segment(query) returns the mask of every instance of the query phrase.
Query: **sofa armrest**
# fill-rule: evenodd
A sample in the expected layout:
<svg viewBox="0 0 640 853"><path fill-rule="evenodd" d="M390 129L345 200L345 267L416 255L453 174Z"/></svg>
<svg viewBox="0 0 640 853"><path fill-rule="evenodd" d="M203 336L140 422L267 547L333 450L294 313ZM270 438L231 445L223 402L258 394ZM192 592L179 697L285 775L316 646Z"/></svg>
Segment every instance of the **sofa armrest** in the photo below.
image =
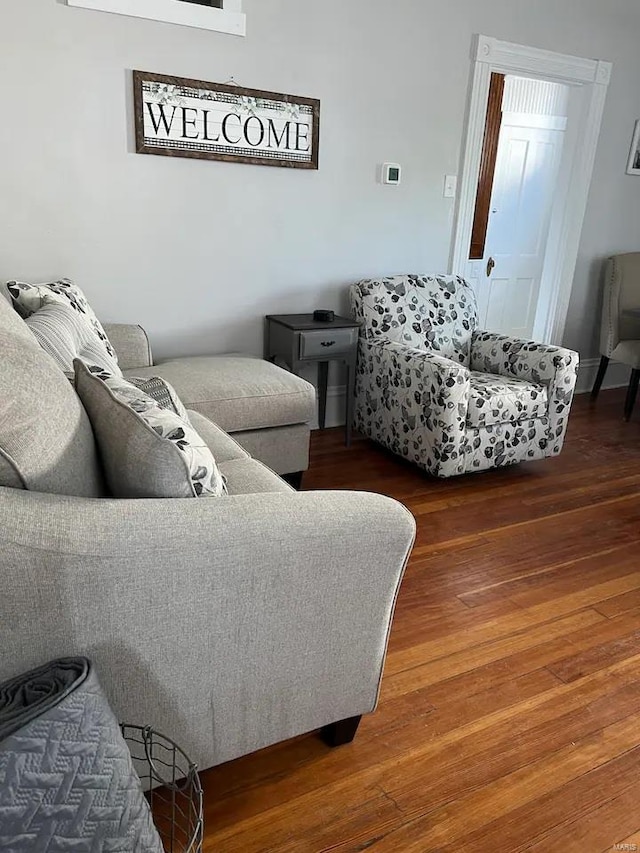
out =
<svg viewBox="0 0 640 853"><path fill-rule="evenodd" d="M117 355L120 368L126 370L149 367L153 365L150 343L147 334L141 326L132 324L105 324L104 329Z"/></svg>
<svg viewBox="0 0 640 853"><path fill-rule="evenodd" d="M373 420L372 424L376 439L385 442L392 450L406 456L439 476L450 476L461 472L464 462L463 447L470 390L470 372L464 365L439 355L386 340L368 341L360 338L357 389L357 405L361 420L365 410Z"/></svg>
<svg viewBox="0 0 640 853"><path fill-rule="evenodd" d="M154 726L177 740L202 769L335 721L371 711L376 704L389 629L399 585L414 536L414 519L399 503L378 495L348 492L317 492L174 500L90 500L0 488L0 510L5 521L0 529L0 650L0 681L60 655L85 654L92 660L119 719Z"/></svg>

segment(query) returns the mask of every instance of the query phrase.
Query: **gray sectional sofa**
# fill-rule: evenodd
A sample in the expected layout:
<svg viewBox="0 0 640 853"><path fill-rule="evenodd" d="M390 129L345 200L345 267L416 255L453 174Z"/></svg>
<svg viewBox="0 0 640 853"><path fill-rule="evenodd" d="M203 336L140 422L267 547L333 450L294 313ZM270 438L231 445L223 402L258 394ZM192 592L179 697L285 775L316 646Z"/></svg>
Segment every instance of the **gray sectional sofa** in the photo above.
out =
<svg viewBox="0 0 640 853"><path fill-rule="evenodd" d="M101 486L100 461L88 417L70 382L49 356L40 349L26 324L0 295L0 682L57 656L84 654L93 660L112 705L120 720L151 725L177 740L202 769L322 726L338 742L352 734L358 716L375 709L395 600L414 535L414 520L399 503L379 495L344 491L296 492L271 469L288 474L306 467L312 395L305 383L260 360L235 358L175 360L152 368L147 338L139 327L107 327L127 375L163 375L177 388L227 480L228 496L178 499L114 499Z"/></svg>

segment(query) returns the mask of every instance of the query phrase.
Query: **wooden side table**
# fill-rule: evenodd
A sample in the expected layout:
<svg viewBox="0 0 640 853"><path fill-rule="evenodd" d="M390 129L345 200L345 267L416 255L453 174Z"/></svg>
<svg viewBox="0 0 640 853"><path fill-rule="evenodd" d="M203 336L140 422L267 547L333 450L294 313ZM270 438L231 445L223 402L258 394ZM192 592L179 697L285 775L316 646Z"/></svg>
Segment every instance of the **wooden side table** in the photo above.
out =
<svg viewBox="0 0 640 853"><path fill-rule="evenodd" d="M270 360L282 359L293 373L298 374L302 366L311 363L318 363L319 425L322 430L325 426L328 373L329 362L333 360L345 363L347 368L345 442L350 445L352 423L359 324L350 319L338 316L331 322L315 322L312 314L268 315L266 321L265 357Z"/></svg>

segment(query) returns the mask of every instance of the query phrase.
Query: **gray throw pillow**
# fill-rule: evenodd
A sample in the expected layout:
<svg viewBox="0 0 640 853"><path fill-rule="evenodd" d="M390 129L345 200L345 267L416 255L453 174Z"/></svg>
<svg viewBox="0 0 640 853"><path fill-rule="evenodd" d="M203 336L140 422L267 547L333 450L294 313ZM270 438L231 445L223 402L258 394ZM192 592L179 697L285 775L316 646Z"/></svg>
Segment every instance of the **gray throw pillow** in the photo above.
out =
<svg viewBox="0 0 640 853"><path fill-rule="evenodd" d="M86 412L68 380L41 348L18 314L4 297L0 296L0 485L48 493L100 498L105 493L92 429Z"/></svg>
<svg viewBox="0 0 640 853"><path fill-rule="evenodd" d="M76 389L89 415L96 438L107 483L113 496L125 498L176 498L218 496L226 495L226 486L210 449L189 422L170 410L163 408L152 398L123 378L110 374L99 367L76 360L74 364Z"/></svg>

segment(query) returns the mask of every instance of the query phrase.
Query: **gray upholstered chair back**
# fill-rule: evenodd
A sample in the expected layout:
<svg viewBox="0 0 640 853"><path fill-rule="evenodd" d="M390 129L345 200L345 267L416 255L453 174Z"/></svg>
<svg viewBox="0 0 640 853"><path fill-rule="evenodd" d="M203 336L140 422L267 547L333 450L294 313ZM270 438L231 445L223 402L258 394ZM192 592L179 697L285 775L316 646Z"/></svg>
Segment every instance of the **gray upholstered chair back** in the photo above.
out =
<svg viewBox="0 0 640 853"><path fill-rule="evenodd" d="M469 284L463 279L455 276L435 275L398 275L385 278L362 281L352 286L350 292L353 315L360 324L362 337L370 341L382 339L433 352L469 366L471 339L477 324L477 308L475 295Z"/></svg>
<svg viewBox="0 0 640 853"><path fill-rule="evenodd" d="M601 331L600 347L602 355L609 357L620 342L626 340L638 340L640 336L640 319L630 316L625 316L624 311L640 308L640 252L616 255L608 259L605 268L605 274Z"/></svg>

